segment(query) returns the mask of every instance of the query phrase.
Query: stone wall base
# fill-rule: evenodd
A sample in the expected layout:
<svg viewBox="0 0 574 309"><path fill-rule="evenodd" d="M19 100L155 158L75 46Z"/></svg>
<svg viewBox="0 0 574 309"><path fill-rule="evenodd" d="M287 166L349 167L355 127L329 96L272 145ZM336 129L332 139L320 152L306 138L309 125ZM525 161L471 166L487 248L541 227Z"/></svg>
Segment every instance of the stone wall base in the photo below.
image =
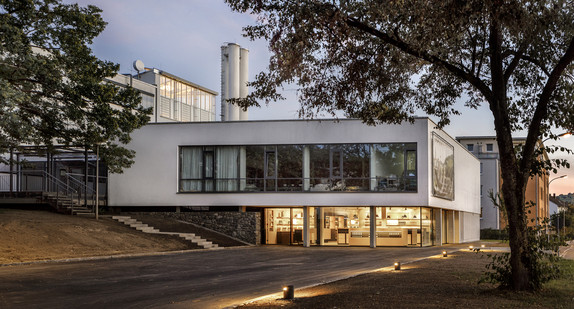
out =
<svg viewBox="0 0 574 309"><path fill-rule="evenodd" d="M147 212L144 214L159 216L188 222L205 227L230 236L251 244L260 245L261 236L260 231L261 214L257 212Z"/></svg>

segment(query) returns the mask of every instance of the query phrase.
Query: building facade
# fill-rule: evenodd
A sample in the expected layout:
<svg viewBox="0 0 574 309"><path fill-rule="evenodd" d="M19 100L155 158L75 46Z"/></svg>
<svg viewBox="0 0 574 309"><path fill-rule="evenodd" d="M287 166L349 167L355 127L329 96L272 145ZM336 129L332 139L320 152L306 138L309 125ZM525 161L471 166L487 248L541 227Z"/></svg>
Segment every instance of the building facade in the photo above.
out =
<svg viewBox="0 0 574 309"><path fill-rule="evenodd" d="M502 180L501 176L503 172L500 168L498 145L495 137L489 136L467 136L456 138L459 143L480 160L480 190L481 214L480 225L481 229L504 229L508 223L503 213L493 200L493 198L498 198L500 194ZM525 198L528 216L528 226L535 226L541 224L544 219L549 217L548 182L550 177L546 174L531 177L528 182L525 193ZM519 144L524 142L525 138L515 138L514 143Z"/></svg>
<svg viewBox="0 0 574 309"><path fill-rule="evenodd" d="M190 82L184 79L161 70L153 68L146 68L143 72L136 75L125 74L119 74L107 81L109 81L123 87L130 86L136 89L140 92L142 99L142 107L151 108L153 113L150 117L150 123L179 122L203 122L216 120L216 100L217 92Z"/></svg>
<svg viewBox="0 0 574 309"><path fill-rule="evenodd" d="M252 121L197 123L159 123L149 125L133 133L129 147L137 152L134 166L120 174L109 176L109 206L129 211L130 207L161 207L225 209L234 208L262 213L262 243L277 244L384 246L425 246L478 240L480 211L479 188L479 161L427 118L419 118L412 124L368 126L357 120L289 121Z"/></svg>

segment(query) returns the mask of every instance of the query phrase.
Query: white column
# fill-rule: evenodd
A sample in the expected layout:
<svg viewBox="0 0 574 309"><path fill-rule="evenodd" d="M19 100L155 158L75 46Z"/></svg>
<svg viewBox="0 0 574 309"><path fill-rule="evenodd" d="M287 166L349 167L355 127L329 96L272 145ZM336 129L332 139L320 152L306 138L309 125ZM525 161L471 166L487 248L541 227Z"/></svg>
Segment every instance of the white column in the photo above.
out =
<svg viewBox="0 0 574 309"><path fill-rule="evenodd" d="M377 186L377 181L376 177L377 173L376 172L376 164L375 147L372 145L370 145L370 154L371 152L370 159L370 178L371 176L370 185L370 190L374 192Z"/></svg>
<svg viewBox="0 0 574 309"><path fill-rule="evenodd" d="M442 246L442 209L433 209L433 213L435 221L434 231L435 237L434 244L438 246Z"/></svg>
<svg viewBox="0 0 574 309"><path fill-rule="evenodd" d="M303 184L303 191L309 191L310 187L310 153L309 146L304 146L303 151L303 179L304 177Z"/></svg>
<svg viewBox="0 0 574 309"><path fill-rule="evenodd" d="M377 241L376 232L376 218L376 207L374 206L370 206L370 247L372 248L376 248L376 239Z"/></svg>
<svg viewBox="0 0 574 309"><path fill-rule="evenodd" d="M246 186L246 147L241 145L239 154L240 158L239 157L240 164L239 162L240 169L239 173L240 181L240 191L244 191Z"/></svg>
<svg viewBox="0 0 574 309"><path fill-rule="evenodd" d="M309 213L309 206L303 206L303 246L306 247L310 247L310 237L309 218L310 218Z"/></svg>
<svg viewBox="0 0 574 309"><path fill-rule="evenodd" d="M319 213L318 211L319 221L319 226L317 226L317 230L319 235L319 240L318 244L323 247L325 238L324 233L324 207L319 207Z"/></svg>

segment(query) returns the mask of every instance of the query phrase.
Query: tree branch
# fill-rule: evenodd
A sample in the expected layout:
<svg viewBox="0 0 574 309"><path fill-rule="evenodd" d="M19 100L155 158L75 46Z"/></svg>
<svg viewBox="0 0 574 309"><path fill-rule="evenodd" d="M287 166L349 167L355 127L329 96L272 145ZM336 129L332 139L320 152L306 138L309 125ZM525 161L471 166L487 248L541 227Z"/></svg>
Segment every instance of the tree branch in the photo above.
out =
<svg viewBox="0 0 574 309"><path fill-rule="evenodd" d="M507 84L514 71L518 65L523 56L523 54L526 48L526 44L523 44L516 52L512 52L515 56L511 61L506 70L504 73L504 83Z"/></svg>
<svg viewBox="0 0 574 309"><path fill-rule="evenodd" d="M417 50L412 46L402 41L398 37L398 33L394 33L395 38L394 38L387 34L365 24L353 17L345 16L345 23L351 27L372 35L382 40L386 43L396 47L408 54L431 63L440 65L457 76L467 81L479 90L488 101L492 96L491 90L488 87L481 79L459 68L454 65L424 51Z"/></svg>
<svg viewBox="0 0 574 309"><path fill-rule="evenodd" d="M542 121L547 118L548 110L548 104L560 78L566 69L574 60L574 38L572 38L568 47L550 74L543 89L529 127L527 137L523 151L522 161L520 166L523 170L527 169L529 170L534 153L536 144L539 138L539 134Z"/></svg>

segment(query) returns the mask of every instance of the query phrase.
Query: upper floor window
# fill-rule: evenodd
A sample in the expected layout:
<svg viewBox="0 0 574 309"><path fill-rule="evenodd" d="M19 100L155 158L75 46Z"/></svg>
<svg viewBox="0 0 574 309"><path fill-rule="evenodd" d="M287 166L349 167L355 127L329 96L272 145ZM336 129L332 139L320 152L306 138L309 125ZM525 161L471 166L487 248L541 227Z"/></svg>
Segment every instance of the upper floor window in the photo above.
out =
<svg viewBox="0 0 574 309"><path fill-rule="evenodd" d="M471 152L475 151L474 150L474 144L467 144L466 147L467 145L467 150Z"/></svg>
<svg viewBox="0 0 574 309"><path fill-rule="evenodd" d="M493 152L493 145L492 143L488 143L487 145L486 143L486 151L489 152Z"/></svg>
<svg viewBox="0 0 574 309"><path fill-rule="evenodd" d="M180 147L179 192L230 192L245 191L249 192L308 191L385 191L408 192L417 191L417 161L416 144L397 144L286 145L248 146Z"/></svg>

